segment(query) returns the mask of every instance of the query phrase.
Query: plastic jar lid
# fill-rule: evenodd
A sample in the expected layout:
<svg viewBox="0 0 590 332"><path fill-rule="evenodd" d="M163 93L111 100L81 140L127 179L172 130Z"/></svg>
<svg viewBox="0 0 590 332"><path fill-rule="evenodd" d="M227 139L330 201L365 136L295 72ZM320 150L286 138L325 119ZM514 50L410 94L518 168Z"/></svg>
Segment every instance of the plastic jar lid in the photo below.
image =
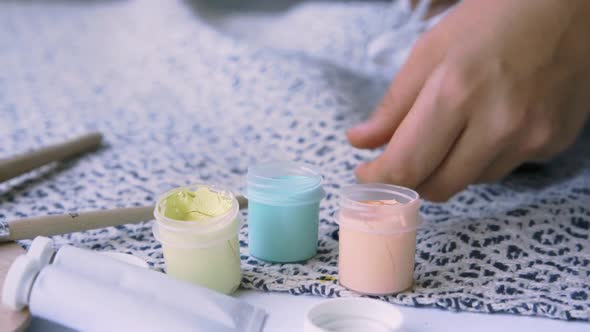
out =
<svg viewBox="0 0 590 332"><path fill-rule="evenodd" d="M342 188L340 202L340 208L336 217L336 221L340 226L362 232L382 234L389 234L409 232L414 231L422 222L419 211L421 201L418 193L408 188L386 184L359 184ZM398 204L375 204L370 201L381 201L383 200L395 200Z"/></svg>
<svg viewBox="0 0 590 332"><path fill-rule="evenodd" d="M311 307L306 313L304 323L304 332L325 332L329 331L338 332L350 332L354 331L373 332L391 332L400 330L403 323L403 317L400 311L394 305L377 300L365 298L340 298L324 301Z"/></svg>
<svg viewBox="0 0 590 332"><path fill-rule="evenodd" d="M215 185L201 184L194 184L192 185L176 188L171 190L159 197L154 210L155 222L152 227L153 235L158 241L167 246L186 248L205 248L215 246L236 237L241 226L241 219L239 213L239 204L233 193L227 187ZM205 187L226 197L232 201L229 210L221 215L198 221L182 221L166 217L163 212L166 206L166 198L177 191L186 190L195 190L201 187Z"/></svg>
<svg viewBox="0 0 590 332"><path fill-rule="evenodd" d="M239 209L239 205L237 200L231 191L227 188L222 186L202 184L195 184L187 186L179 187L167 192L158 198L154 211L154 216L157 223L168 231L184 233L187 232L193 232L201 234L215 233L232 225L238 214ZM210 190L225 196L232 200L232 204L228 211L218 216L208 218L204 220L196 222L176 220L166 217L162 211L164 210L167 198L174 193L183 190L195 190L201 187L205 187Z"/></svg>
<svg viewBox="0 0 590 332"><path fill-rule="evenodd" d="M301 205L319 202L325 195L322 185L322 177L319 172L310 166L300 163L281 161L276 161L259 164L249 168L247 176L247 191L246 195L249 201L272 205L286 206L293 205Z"/></svg>

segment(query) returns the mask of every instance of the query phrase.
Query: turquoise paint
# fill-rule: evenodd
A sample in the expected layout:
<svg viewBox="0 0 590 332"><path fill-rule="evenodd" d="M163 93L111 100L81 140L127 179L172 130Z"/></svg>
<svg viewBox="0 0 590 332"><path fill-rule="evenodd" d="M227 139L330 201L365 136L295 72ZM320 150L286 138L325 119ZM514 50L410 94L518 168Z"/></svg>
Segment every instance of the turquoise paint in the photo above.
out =
<svg viewBox="0 0 590 332"><path fill-rule="evenodd" d="M300 206L275 206L251 202L249 206L249 253L255 257L272 262L295 262L307 260L315 255L317 250L318 231L319 223L318 217L319 211L319 202Z"/></svg>
<svg viewBox="0 0 590 332"><path fill-rule="evenodd" d="M249 169L247 193L248 201L249 253L253 256L266 261L283 263L303 261L315 256L317 249L319 218L319 203L325 194L321 186L321 176L313 170L305 166L291 163L276 162L262 165Z"/></svg>

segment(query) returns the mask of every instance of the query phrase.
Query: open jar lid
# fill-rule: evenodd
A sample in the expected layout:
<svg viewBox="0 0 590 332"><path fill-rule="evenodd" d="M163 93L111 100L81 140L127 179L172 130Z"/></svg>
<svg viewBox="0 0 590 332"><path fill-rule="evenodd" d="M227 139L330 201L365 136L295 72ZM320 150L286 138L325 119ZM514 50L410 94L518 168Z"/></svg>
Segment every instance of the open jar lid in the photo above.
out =
<svg viewBox="0 0 590 332"><path fill-rule="evenodd" d="M340 208L336 216L336 222L342 227L353 229L361 232L381 234L391 234L415 231L423 222L419 212L421 200L418 193L408 188L387 184L373 183L371 184L358 184L345 187L341 189Z"/></svg>
<svg viewBox="0 0 590 332"><path fill-rule="evenodd" d="M294 162L284 161L274 161L255 165L248 168L246 197L249 201L276 206L285 206L302 205L319 202L325 196L325 192L322 187L322 183L323 179L319 172L309 165Z"/></svg>
<svg viewBox="0 0 590 332"><path fill-rule="evenodd" d="M339 298L324 301L311 307L306 313L304 323L304 332L325 332L329 331L338 332L350 332L354 331L373 332L389 332L400 331L403 323L403 317L400 311L394 305L378 300L366 298Z"/></svg>

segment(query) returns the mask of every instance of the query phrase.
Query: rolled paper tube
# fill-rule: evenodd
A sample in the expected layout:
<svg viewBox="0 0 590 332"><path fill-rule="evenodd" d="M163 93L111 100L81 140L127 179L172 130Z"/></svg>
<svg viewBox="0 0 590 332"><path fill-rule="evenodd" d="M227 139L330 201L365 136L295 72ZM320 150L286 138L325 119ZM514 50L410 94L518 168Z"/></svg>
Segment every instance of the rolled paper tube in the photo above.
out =
<svg viewBox="0 0 590 332"><path fill-rule="evenodd" d="M49 163L67 159L79 154L95 149L102 143L102 134L96 132L80 136L62 143L48 146L41 149L37 150L10 158L0 160L0 182L6 181Z"/></svg>

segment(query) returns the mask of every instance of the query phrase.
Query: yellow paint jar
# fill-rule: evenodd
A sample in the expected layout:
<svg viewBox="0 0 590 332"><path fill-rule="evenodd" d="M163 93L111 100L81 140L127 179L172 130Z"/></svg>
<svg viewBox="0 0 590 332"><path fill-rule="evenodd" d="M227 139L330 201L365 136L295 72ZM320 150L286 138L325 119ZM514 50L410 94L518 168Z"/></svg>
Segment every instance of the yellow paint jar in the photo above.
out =
<svg viewBox="0 0 590 332"><path fill-rule="evenodd" d="M167 274L179 279L187 281L227 294L231 294L239 287L241 280L240 259L238 233L240 227L239 208L238 202L233 194L227 188L219 186L197 184L172 190L163 195L157 202L154 212L155 222L153 226L153 232L155 237L162 245Z"/></svg>

